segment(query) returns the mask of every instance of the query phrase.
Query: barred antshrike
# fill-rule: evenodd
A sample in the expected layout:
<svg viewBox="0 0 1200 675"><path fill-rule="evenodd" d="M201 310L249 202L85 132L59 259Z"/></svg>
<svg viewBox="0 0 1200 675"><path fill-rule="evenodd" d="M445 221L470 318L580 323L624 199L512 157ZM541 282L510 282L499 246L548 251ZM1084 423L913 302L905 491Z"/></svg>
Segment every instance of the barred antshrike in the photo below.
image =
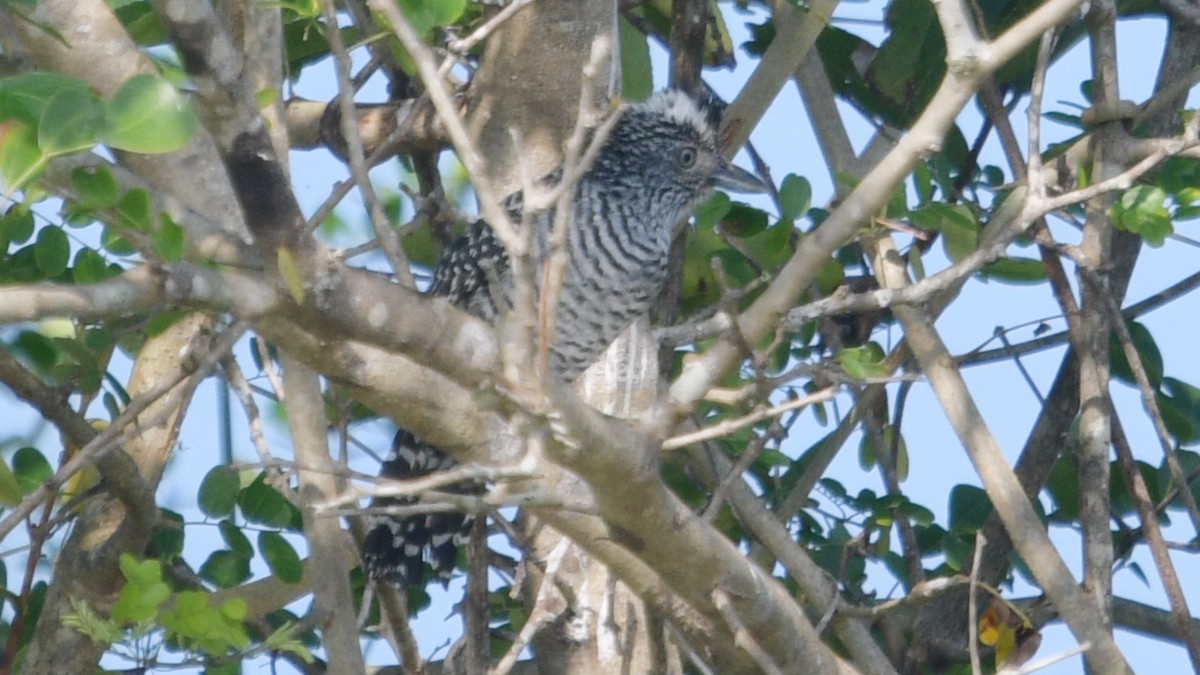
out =
<svg viewBox="0 0 1200 675"><path fill-rule="evenodd" d="M637 317L646 313L665 282L669 250L676 226L715 187L741 191L762 191L762 185L753 175L726 162L718 148L719 103L699 103L680 91L665 91L643 103L627 104L591 167L575 186L566 249L568 256L556 317L557 330L548 354L551 371L568 383L576 379ZM362 553L369 576L405 585L424 583L424 561L427 557L435 574L445 583L455 566L457 551L473 518L453 511L403 518L385 515L375 516ZM438 265L428 293L447 297L453 304L489 322L499 314L495 299L510 299L511 273L505 250L486 223L477 220L447 251ZM380 474L389 479L412 479L454 466L454 460L402 429ZM535 216L542 256L555 218L553 210ZM522 199L518 193L507 198L504 205L517 223L521 221ZM378 498L373 505L381 508L413 502L410 498Z"/></svg>

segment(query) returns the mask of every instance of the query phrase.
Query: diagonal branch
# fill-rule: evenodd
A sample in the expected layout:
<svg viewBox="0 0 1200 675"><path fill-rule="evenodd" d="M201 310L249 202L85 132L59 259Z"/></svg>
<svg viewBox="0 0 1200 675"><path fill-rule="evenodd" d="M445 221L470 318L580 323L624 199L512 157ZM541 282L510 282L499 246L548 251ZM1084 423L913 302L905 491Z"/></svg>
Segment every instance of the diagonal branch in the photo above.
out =
<svg viewBox="0 0 1200 675"><path fill-rule="evenodd" d="M903 326L908 343L926 375L948 419L965 448L1017 549L1080 643L1089 642L1094 646L1088 654L1088 664L1098 673L1131 673L1105 624L1097 606L1080 590L1054 546L972 398L945 345L922 310L902 305L893 310ZM900 286L907 283L903 269L894 263L894 244L887 237L876 239L876 268L886 286Z"/></svg>

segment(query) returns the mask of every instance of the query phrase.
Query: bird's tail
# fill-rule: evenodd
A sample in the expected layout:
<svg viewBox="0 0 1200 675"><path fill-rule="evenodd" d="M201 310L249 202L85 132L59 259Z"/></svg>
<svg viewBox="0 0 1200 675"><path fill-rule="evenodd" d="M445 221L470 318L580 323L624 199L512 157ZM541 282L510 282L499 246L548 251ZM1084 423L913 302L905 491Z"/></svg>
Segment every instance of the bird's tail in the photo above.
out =
<svg viewBox="0 0 1200 675"><path fill-rule="evenodd" d="M465 544L475 516L457 511L437 511L428 513L403 516L380 513L369 517L369 529L362 551L364 570L372 580L396 584L401 587L423 586L426 580L426 561L434 576L446 586L456 565L458 548ZM380 478L395 480L412 480L449 469L457 464L453 458L401 428L394 439L392 451L381 467ZM370 506L380 509L418 504L419 497L376 497ZM439 488L443 491L467 494L481 492L484 486L472 481Z"/></svg>

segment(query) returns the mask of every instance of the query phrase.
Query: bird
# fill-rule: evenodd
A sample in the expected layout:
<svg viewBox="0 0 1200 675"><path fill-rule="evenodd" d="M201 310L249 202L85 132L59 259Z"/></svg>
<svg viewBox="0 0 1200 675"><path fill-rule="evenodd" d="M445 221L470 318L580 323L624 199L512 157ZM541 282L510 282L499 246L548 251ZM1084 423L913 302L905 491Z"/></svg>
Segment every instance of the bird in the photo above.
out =
<svg viewBox="0 0 1200 675"><path fill-rule="evenodd" d="M670 245L679 225L715 188L740 192L763 192L766 188L755 175L728 162L720 152L718 130L725 106L711 94L698 99L678 89L667 89L642 102L626 103L591 165L574 186L565 250L567 256L557 308L556 330L548 351L548 369L565 383L573 383L636 318L646 314L666 283ZM425 561L444 586L449 581L474 516L458 512L440 512L407 517L371 514L362 553L364 568L369 578L403 587L425 584ZM486 221L477 220L446 249L435 270L427 295L443 297L458 308L493 323L512 301L512 278L507 252ZM413 479L455 467L455 461L427 442L401 428L381 468L381 478L400 480ZM538 263L549 253L549 235L556 217L554 208L533 214L526 225L537 228L533 256ZM524 198L516 192L502 202L513 222L522 223ZM415 502L413 498L377 497L371 505L380 509ZM451 489L460 492L478 492L483 486L466 482ZM561 167L540 182L551 186L561 180Z"/></svg>

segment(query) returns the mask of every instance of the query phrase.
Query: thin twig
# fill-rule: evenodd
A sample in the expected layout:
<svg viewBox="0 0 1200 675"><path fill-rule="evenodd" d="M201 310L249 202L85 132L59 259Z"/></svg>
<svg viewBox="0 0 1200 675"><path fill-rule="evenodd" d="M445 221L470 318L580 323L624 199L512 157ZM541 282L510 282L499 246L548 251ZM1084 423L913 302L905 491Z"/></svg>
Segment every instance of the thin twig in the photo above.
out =
<svg viewBox="0 0 1200 675"><path fill-rule="evenodd" d="M1041 660L1028 664L1015 671L1009 671L1002 669L997 671L998 675L1002 674L1006 675L1010 672L1014 672L1018 675L1025 675L1048 667L1054 664L1087 652L1092 645L1088 642L1084 642L1069 649Z"/></svg>
<svg viewBox="0 0 1200 675"><path fill-rule="evenodd" d="M552 590L557 588L555 581L559 569L571 545L571 541L563 536L546 558L546 567L534 601L533 607L525 623L504 655L495 666L489 671L489 675L508 675L519 657L534 636L555 619L557 614L548 608ZM525 564L531 564L527 560Z"/></svg>
<svg viewBox="0 0 1200 675"><path fill-rule="evenodd" d="M411 497L459 482L494 482L502 480L532 479L537 477L523 467L487 467L472 464L456 466L447 470L439 471L417 478L402 480L394 480L383 478L373 478L378 481L377 485L355 487L327 502L314 505L315 510L323 511L359 502L365 497L378 498L384 497L391 498Z"/></svg>
<svg viewBox="0 0 1200 675"><path fill-rule="evenodd" d="M513 258L526 254L520 235L501 205L501 199L487 178L484 161L474 144L457 109L438 72L431 49L425 44L396 4L390 0L369 0L368 5L386 17L396 35L414 61L432 103L460 160L466 168L478 198L481 214Z"/></svg>
<svg viewBox="0 0 1200 675"><path fill-rule="evenodd" d="M978 647L978 622L979 618L976 593L979 583L978 576L981 565L982 555L987 542L982 530L977 532L969 585L968 608L968 636L970 661L973 675L981 675L982 671Z"/></svg>
<svg viewBox="0 0 1200 675"><path fill-rule="evenodd" d="M254 399L252 390L237 362L231 355L221 361L221 366L227 383L236 392L246 414L251 442L255 449L264 468L269 470L272 466L277 466L278 462L272 454L265 437L260 411Z"/></svg>
<svg viewBox="0 0 1200 675"><path fill-rule="evenodd" d="M365 154L356 115L350 57L343 42L337 21L337 12L332 0L323 0L323 9L326 23L329 28L327 35L334 58L338 83L338 104L340 108L340 127L346 143L346 156L353 177L367 207L370 221L386 258L400 283L407 288L415 288L407 257L394 230L389 222L371 182L365 161Z"/></svg>
<svg viewBox="0 0 1200 675"><path fill-rule="evenodd" d="M157 400L179 385L194 386L204 379L237 342L249 325L239 321L217 337L208 352L195 357L173 377L163 380L133 400L107 428L101 431L72 457L61 465L52 477L46 480L22 500L0 523L0 541L25 519L35 508L58 490L75 473L91 466L107 453L140 434L142 426L151 425L145 420L137 420L138 416Z"/></svg>
<svg viewBox="0 0 1200 675"><path fill-rule="evenodd" d="M1142 524L1142 535L1148 544L1169 602L1172 616L1175 620L1179 638L1187 650L1195 671L1200 672L1200 647L1192 630L1192 617L1177 574L1161 531L1159 520L1143 477L1134 459L1132 449L1110 400L1110 407L1114 410L1112 419L1113 445L1116 451L1119 466L1128 490Z"/></svg>
<svg viewBox="0 0 1200 675"><path fill-rule="evenodd" d="M464 38L450 40L446 47L451 51L463 56L475 46L487 38L505 22L511 18L522 9L533 2L533 0L514 0L479 27L468 36Z"/></svg>
<svg viewBox="0 0 1200 675"><path fill-rule="evenodd" d="M769 408L760 408L742 417L724 421L697 431L679 435L666 439L662 445L662 450L667 451L693 444L722 437L740 429L765 419L779 415L788 411L831 400L836 393L835 388L830 387L807 396L791 400Z"/></svg>

